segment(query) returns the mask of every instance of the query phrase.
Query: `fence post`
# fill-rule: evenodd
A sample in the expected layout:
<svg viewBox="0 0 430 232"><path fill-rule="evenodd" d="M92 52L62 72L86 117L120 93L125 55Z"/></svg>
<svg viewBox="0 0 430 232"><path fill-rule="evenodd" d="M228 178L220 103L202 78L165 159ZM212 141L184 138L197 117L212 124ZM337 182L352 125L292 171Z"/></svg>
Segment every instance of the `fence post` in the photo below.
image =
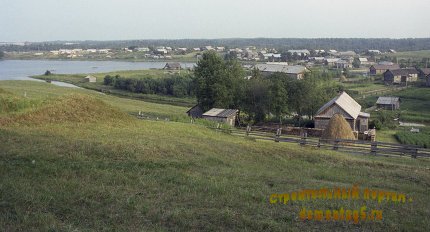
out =
<svg viewBox="0 0 430 232"><path fill-rule="evenodd" d="M377 149L377 142L371 142L371 154L376 155Z"/></svg>
<svg viewBox="0 0 430 232"><path fill-rule="evenodd" d="M251 130L251 126L247 125L246 132L246 136L249 136L249 134Z"/></svg>
<svg viewBox="0 0 430 232"><path fill-rule="evenodd" d="M300 143L300 145L304 146L305 144L306 146L306 137L302 136Z"/></svg>
<svg viewBox="0 0 430 232"><path fill-rule="evenodd" d="M415 158L416 159L417 158L418 148L411 148L411 158Z"/></svg>
<svg viewBox="0 0 430 232"><path fill-rule="evenodd" d="M338 150L339 146L339 141L337 138L334 142L333 150Z"/></svg>
<svg viewBox="0 0 430 232"><path fill-rule="evenodd" d="M275 138L275 142L279 142L281 133L281 130L283 129L279 128L278 128L276 132Z"/></svg>
<svg viewBox="0 0 430 232"><path fill-rule="evenodd" d="M318 141L317 147L320 148L321 146L321 138L319 138Z"/></svg>

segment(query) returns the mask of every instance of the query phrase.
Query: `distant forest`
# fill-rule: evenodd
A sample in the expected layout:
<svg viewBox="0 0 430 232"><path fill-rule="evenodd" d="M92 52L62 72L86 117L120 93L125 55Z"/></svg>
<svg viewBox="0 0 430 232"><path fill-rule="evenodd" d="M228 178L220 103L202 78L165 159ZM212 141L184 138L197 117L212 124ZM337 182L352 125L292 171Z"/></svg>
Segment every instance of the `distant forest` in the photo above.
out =
<svg viewBox="0 0 430 232"><path fill-rule="evenodd" d="M64 41L42 42L32 43L25 46L10 45L0 46L0 50L9 51L42 51L57 50L61 48L73 49L78 48L84 49L93 48L99 49L104 48L109 48L114 49L128 47L146 47L169 46L174 48L181 47L190 48L208 46L223 46L227 48L231 48L251 46L255 46L258 48L275 48L281 52L290 49L325 49L323 50L333 49L342 51L349 50L353 50L357 52L363 52L370 49L375 49L385 51L392 49L400 51L430 50L430 38L387 39L385 38L372 39L356 38L319 38L311 39L289 38L254 38L250 39L239 38L235 39L190 39L168 40L135 40L113 41ZM67 43L72 43L74 44L64 45Z"/></svg>

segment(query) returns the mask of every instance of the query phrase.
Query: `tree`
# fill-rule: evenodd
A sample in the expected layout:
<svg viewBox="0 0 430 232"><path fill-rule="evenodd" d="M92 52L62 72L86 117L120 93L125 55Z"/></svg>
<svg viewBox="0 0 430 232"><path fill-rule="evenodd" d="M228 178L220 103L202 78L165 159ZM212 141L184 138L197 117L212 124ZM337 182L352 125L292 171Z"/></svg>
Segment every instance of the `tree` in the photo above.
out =
<svg viewBox="0 0 430 232"><path fill-rule="evenodd" d="M359 68L360 66L360 62L358 58L354 58L353 63L352 64L354 68Z"/></svg>
<svg viewBox="0 0 430 232"><path fill-rule="evenodd" d="M197 102L204 111L208 110L214 107L225 108L230 108L237 107L240 105L243 93L244 72L239 63L235 60L230 60L224 61L215 51L208 51L203 54L202 59L199 60L195 69L195 75L194 82L196 89Z"/></svg>
<svg viewBox="0 0 430 232"><path fill-rule="evenodd" d="M252 78L248 81L246 83L244 100L242 106L244 110L248 113L249 119L250 121L259 122L264 121L265 117L269 112L270 96L269 92L270 86L270 82L264 78L258 77L256 78Z"/></svg>
<svg viewBox="0 0 430 232"><path fill-rule="evenodd" d="M270 91L269 95L270 103L270 112L271 112L276 115L276 116L282 124L282 117L288 110L288 95L287 91L285 87L285 76L281 75L277 74L272 75L271 80Z"/></svg>
<svg viewBox="0 0 430 232"><path fill-rule="evenodd" d="M4 58L5 54L3 51L0 51L0 59Z"/></svg>

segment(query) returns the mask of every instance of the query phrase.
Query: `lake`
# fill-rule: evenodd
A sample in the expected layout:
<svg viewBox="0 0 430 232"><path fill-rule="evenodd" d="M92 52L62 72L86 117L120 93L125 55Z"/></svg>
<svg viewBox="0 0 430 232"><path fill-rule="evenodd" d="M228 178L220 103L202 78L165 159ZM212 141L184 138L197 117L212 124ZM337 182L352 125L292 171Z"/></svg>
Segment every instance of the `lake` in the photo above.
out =
<svg viewBox="0 0 430 232"><path fill-rule="evenodd" d="M127 70L135 70L158 69L163 68L167 62L131 62L109 61L78 61L46 60L2 60L0 63L0 80L37 80L28 77L34 75L39 75L44 74L46 70L50 70L52 73L61 74L95 73L99 73L116 71ZM73 85L59 82L53 82L53 84L69 87L73 87ZM192 67L195 63L181 63L183 68L187 68Z"/></svg>

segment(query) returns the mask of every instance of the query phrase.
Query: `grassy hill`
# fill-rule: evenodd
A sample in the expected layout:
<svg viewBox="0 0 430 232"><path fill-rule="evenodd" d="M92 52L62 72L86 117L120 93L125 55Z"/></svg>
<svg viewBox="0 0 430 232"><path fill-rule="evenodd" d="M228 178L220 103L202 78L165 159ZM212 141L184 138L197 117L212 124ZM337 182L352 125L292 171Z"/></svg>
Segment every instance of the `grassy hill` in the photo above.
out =
<svg viewBox="0 0 430 232"><path fill-rule="evenodd" d="M213 131L201 125L173 122L137 120L126 114L142 110L145 114L175 117L182 117L185 108L144 102L103 95L86 90L58 87L45 83L17 81L0 82L0 95L5 99L16 98L34 103L0 114L0 118L9 122L0 125L0 228L6 231L47 231L94 231L108 230L131 231L196 231L205 230L220 231L243 230L274 231L345 230L424 231L430 228L429 216L430 161L399 158L389 158L351 155L302 147L292 144L249 140ZM270 204L270 195L307 189L350 187L356 183L361 189L368 188L404 193L414 201L402 203L366 201L362 200L317 200L285 204ZM372 209L383 210L383 220L376 222L361 222L356 225L351 222L329 222L301 221L298 212L304 207L314 209L358 209L363 206ZM29 115L41 115L45 117L29 117Z"/></svg>

